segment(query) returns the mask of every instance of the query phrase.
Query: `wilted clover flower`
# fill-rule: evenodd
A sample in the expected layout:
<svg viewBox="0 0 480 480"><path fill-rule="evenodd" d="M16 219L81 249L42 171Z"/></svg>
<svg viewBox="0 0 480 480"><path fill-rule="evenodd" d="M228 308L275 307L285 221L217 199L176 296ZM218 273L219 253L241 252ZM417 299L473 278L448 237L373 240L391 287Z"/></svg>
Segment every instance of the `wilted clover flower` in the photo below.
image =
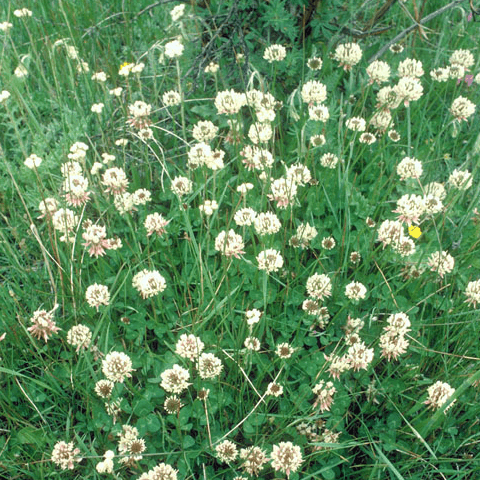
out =
<svg viewBox="0 0 480 480"><path fill-rule="evenodd" d="M297 471L303 461L302 455L300 447L295 445L291 442L281 442L277 445L273 445L273 450L271 455L272 467L277 471L279 470L284 473L289 477L290 473Z"/></svg>
<svg viewBox="0 0 480 480"><path fill-rule="evenodd" d="M334 248L336 244L335 240L333 237L329 236L330 237L325 237L323 238L321 244L323 249L330 250Z"/></svg>
<svg viewBox="0 0 480 480"><path fill-rule="evenodd" d="M369 145L374 143L376 142L376 138L374 134L367 132L365 132L360 135L359 140L360 143L364 143Z"/></svg>
<svg viewBox="0 0 480 480"><path fill-rule="evenodd" d="M457 121L465 121L475 113L475 104L463 96L458 96L453 102L450 111Z"/></svg>
<svg viewBox="0 0 480 480"><path fill-rule="evenodd" d="M263 57L266 60L270 63L274 62L275 61L282 61L286 56L286 50L284 46L278 44L274 44L266 48Z"/></svg>
<svg viewBox="0 0 480 480"><path fill-rule="evenodd" d="M199 337L192 334L182 334L177 342L175 352L182 357L188 359L192 361L196 360L203 350L204 348L204 344Z"/></svg>
<svg viewBox="0 0 480 480"><path fill-rule="evenodd" d="M326 86L320 82L314 80L310 80L304 84L301 91L301 95L304 102L312 105L315 103L321 103L325 101L327 97L327 93Z"/></svg>
<svg viewBox="0 0 480 480"><path fill-rule="evenodd" d="M451 387L448 383L438 381L433 385L428 388L428 399L423 403L434 409L438 409L442 407L455 392L455 389ZM454 400L444 411L445 414L448 409L452 407L456 400Z"/></svg>
<svg viewBox="0 0 480 480"><path fill-rule="evenodd" d="M390 66L385 62L378 60L376 60L367 67L366 71L370 79L369 84L375 83L380 84L388 81L390 74Z"/></svg>
<svg viewBox="0 0 480 480"><path fill-rule="evenodd" d="M215 250L228 257L233 256L238 259L241 254L246 253L243 251L244 245L243 240L241 236L235 233L233 229L230 229L228 233L225 231L221 231L218 235L215 240Z"/></svg>
<svg viewBox="0 0 480 480"><path fill-rule="evenodd" d="M429 258L427 263L431 270L431 271L436 272L442 277L443 277L445 273L449 273L453 270L455 262L454 258L449 254L445 251L438 251L431 254Z"/></svg>
<svg viewBox="0 0 480 480"><path fill-rule="evenodd" d="M265 393L266 395L270 395L275 397L279 397L283 392L283 387L275 382L272 382L268 384L267 389Z"/></svg>
<svg viewBox="0 0 480 480"><path fill-rule="evenodd" d="M465 294L467 298L468 299L464 301L468 304L473 304L473 307L476 308L477 303L480 303L480 280L475 280L477 281L473 281L469 282L465 290Z"/></svg>
<svg viewBox="0 0 480 480"><path fill-rule="evenodd" d="M164 408L167 413L172 414L177 414L183 406L180 399L175 395L171 396L168 396L165 401L164 404Z"/></svg>
<svg viewBox="0 0 480 480"><path fill-rule="evenodd" d="M309 277L307 281L306 286L307 292L309 296L322 301L325 297L331 296L331 287L332 289L331 281L327 275L323 274L319 274L315 273L315 274Z"/></svg>
<svg viewBox="0 0 480 480"><path fill-rule="evenodd" d="M329 411L331 406L333 402L333 397L336 392L336 388L334 387L333 382L321 380L318 384L313 387L312 392L317 396L315 401L313 405L313 408L317 407L319 404L321 412L325 411Z"/></svg>
<svg viewBox="0 0 480 480"><path fill-rule="evenodd" d="M364 299L368 290L366 288L362 283L354 281L347 285L345 289L345 296L351 300L357 300Z"/></svg>
<svg viewBox="0 0 480 480"><path fill-rule="evenodd" d="M74 469L74 462L80 462L81 458L76 457L80 452L79 448L75 448L73 442L68 443L61 441L56 443L52 452L51 460L63 470L70 469Z"/></svg>
<svg viewBox="0 0 480 480"><path fill-rule="evenodd" d="M175 364L172 368L164 371L161 375L162 380L161 385L166 391L170 393L179 394L191 384L188 381L190 377L189 371L185 369L177 364Z"/></svg>
<svg viewBox="0 0 480 480"><path fill-rule="evenodd" d="M244 448L240 450L240 457L243 461L242 467L247 474L258 476L259 472L263 469L264 464L268 462L268 458L265 451L259 447L251 447L249 448Z"/></svg>
<svg viewBox="0 0 480 480"><path fill-rule="evenodd" d="M202 353L198 358L197 365L197 369L201 378L203 379L214 378L218 376L221 372L223 368L223 365L220 359L211 353Z"/></svg>
<svg viewBox="0 0 480 480"><path fill-rule="evenodd" d="M105 359L102 362L102 371L107 379L113 382L118 382L123 383L124 379L132 376L130 372L134 371L132 367L132 362L129 356L122 352L113 351L106 355Z"/></svg>
<svg viewBox="0 0 480 480"><path fill-rule="evenodd" d="M313 135L310 139L310 144L314 147L321 146L325 145L326 141L326 139L324 135L320 134L321 135Z"/></svg>
<svg viewBox="0 0 480 480"><path fill-rule="evenodd" d="M95 385L95 393L102 398L106 399L110 398L111 395L115 385L113 381L109 380L99 380Z"/></svg>
<svg viewBox="0 0 480 480"><path fill-rule="evenodd" d="M108 249L110 245L110 241L106 237L106 228L103 226L91 224L91 222L86 224L84 223L85 231L82 235L82 237L85 241L84 246L89 249L88 251L90 256L94 256L96 257L105 255L105 249Z"/></svg>
<svg viewBox="0 0 480 480"><path fill-rule="evenodd" d="M35 338L39 339L43 338L44 342L48 342L48 338L53 334L55 334L61 329L56 326L56 322L53 320L54 312L58 307L60 305L55 305L53 309L48 312L45 310L36 310L30 320L33 325L27 328L27 329Z"/></svg>
<svg viewBox="0 0 480 480"><path fill-rule="evenodd" d="M398 73L400 77L405 77L418 78L424 75L424 71L423 69L422 62L418 60L408 58L399 63L398 69Z"/></svg>
<svg viewBox="0 0 480 480"><path fill-rule="evenodd" d="M244 345L247 350L255 351L259 351L261 345L259 340L255 337L247 337L245 340Z"/></svg>
<svg viewBox="0 0 480 480"><path fill-rule="evenodd" d="M78 352L81 348L86 349L89 347L92 337L92 333L90 329L85 325L80 324L72 327L67 333L67 343L76 347L77 347L76 351Z"/></svg>
<svg viewBox="0 0 480 480"><path fill-rule="evenodd" d="M108 289L108 287L100 284L94 283L87 288L85 296L87 301L90 306L96 308L98 312L99 305L109 306L110 296Z"/></svg>
<svg viewBox="0 0 480 480"><path fill-rule="evenodd" d="M228 440L224 440L224 441L218 444L215 449L218 458L221 462L228 463L232 462L236 459L238 455L238 451L236 445L232 442Z"/></svg>
<svg viewBox="0 0 480 480"><path fill-rule="evenodd" d="M421 162L415 158L411 157L405 157L397 166L397 173L400 177L400 180L404 180L408 178L419 178L422 174L423 170Z"/></svg>
<svg viewBox="0 0 480 480"><path fill-rule="evenodd" d="M319 57L311 57L307 62L307 66L312 70L317 71L315 70L320 70L323 64L323 62L321 58Z"/></svg>
<svg viewBox="0 0 480 480"><path fill-rule="evenodd" d="M346 72L347 71L351 70L351 67L357 64L360 60L362 55L362 51L359 45L355 43L345 43L337 46L334 55L334 59L340 62L340 66L342 66Z"/></svg>
<svg viewBox="0 0 480 480"><path fill-rule="evenodd" d="M159 272L155 270L151 271L145 269L135 274L132 280L132 286L139 291L143 299L149 298L158 294L159 293L164 291L167 285L165 279Z"/></svg>
<svg viewBox="0 0 480 480"><path fill-rule="evenodd" d="M259 270L264 270L268 273L272 272L276 272L283 267L283 258L280 253L280 252L274 249L266 249L258 254L256 258L258 263Z"/></svg>
<svg viewBox="0 0 480 480"><path fill-rule="evenodd" d="M296 350L287 343L285 341L284 343L277 344L275 352L278 357L282 359L287 359L291 357L295 351Z"/></svg>

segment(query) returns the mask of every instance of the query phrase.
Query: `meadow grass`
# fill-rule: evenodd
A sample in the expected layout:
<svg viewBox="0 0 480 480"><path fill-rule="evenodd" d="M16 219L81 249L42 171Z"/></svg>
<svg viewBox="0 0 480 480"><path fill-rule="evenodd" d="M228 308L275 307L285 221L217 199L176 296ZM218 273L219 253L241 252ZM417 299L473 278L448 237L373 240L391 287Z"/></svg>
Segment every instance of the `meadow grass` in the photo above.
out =
<svg viewBox="0 0 480 480"><path fill-rule="evenodd" d="M441 6L425 2L395 2L383 15L377 2L332 1L329 9L321 3L306 26L306 2L191 2L30 0L11 2L0 11L0 163L1 175L0 338L0 474L1 478L234 479L474 479L480 474L478 415L480 266L479 100L480 96L479 24L469 14L468 2L461 2L401 39L373 63L368 62L390 39ZM380 35L356 35L377 28L386 30Z"/></svg>

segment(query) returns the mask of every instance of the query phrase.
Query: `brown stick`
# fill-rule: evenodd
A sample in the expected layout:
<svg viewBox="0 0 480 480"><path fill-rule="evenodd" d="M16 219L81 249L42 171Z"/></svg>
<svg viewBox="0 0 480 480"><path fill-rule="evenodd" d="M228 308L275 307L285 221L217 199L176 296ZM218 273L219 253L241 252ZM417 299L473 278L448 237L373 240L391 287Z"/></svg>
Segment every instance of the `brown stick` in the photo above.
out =
<svg viewBox="0 0 480 480"><path fill-rule="evenodd" d="M376 54L371 57L368 61L370 63L382 56L388 48L392 45L396 43L403 38L409 33L414 30L419 26L423 25L439 15L459 4L465 0L454 0L454 1L435 11L423 18L420 23L416 23L412 25L403 31L395 37L380 49Z"/></svg>

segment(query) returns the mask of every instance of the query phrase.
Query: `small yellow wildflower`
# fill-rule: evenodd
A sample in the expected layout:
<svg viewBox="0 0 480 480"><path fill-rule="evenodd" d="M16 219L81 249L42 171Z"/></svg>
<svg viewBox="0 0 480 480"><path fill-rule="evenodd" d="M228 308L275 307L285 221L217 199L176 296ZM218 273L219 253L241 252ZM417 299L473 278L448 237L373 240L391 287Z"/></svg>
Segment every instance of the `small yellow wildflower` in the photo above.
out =
<svg viewBox="0 0 480 480"><path fill-rule="evenodd" d="M409 235L416 239L420 237L422 233L420 227L414 225L410 225L408 228Z"/></svg>

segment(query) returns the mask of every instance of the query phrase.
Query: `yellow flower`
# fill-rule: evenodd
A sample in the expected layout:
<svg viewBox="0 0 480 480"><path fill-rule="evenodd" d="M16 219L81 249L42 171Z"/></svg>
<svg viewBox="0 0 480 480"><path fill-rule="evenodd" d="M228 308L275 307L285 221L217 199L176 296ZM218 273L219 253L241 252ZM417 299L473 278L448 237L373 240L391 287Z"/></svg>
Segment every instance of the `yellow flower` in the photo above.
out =
<svg viewBox="0 0 480 480"><path fill-rule="evenodd" d="M128 62L124 62L121 66L120 64L120 69L124 67L126 67L130 65L134 65Z"/></svg>
<svg viewBox="0 0 480 480"><path fill-rule="evenodd" d="M411 224L408 228L409 235L416 239L420 237L422 233L420 227L412 225Z"/></svg>

